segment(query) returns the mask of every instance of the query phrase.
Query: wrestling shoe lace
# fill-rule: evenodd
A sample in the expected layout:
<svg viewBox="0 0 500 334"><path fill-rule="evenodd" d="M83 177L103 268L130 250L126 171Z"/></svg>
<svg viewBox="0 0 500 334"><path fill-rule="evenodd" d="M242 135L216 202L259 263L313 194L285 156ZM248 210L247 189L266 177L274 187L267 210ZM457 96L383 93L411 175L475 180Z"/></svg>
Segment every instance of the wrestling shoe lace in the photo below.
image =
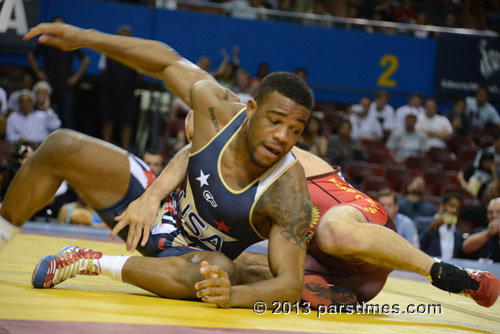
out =
<svg viewBox="0 0 500 334"><path fill-rule="evenodd" d="M32 285L36 288L50 288L64 281L69 278L72 278L79 274L86 275L98 275L101 271L98 259L102 257L102 253L87 249L79 248L75 246L71 246L64 249L56 255L44 256L37 265L33 273L32 280Z"/></svg>

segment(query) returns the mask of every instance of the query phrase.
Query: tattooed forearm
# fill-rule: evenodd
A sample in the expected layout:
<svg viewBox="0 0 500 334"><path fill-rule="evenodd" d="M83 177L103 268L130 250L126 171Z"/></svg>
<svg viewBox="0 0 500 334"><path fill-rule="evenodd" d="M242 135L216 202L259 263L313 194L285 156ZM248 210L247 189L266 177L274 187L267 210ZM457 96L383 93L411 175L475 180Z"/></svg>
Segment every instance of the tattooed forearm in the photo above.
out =
<svg viewBox="0 0 500 334"><path fill-rule="evenodd" d="M287 241L306 250L305 232L312 218L312 203L308 194L304 193L298 192L291 181L292 177L284 173L279 181L274 184L270 190L268 200L259 202L256 209L263 209L265 201L270 206L268 210L274 218L275 221L281 225L284 229L281 234Z"/></svg>
<svg viewBox="0 0 500 334"><path fill-rule="evenodd" d="M217 120L215 116L215 111L213 107L209 107L209 112L213 123L216 131L219 132L219 126Z"/></svg>

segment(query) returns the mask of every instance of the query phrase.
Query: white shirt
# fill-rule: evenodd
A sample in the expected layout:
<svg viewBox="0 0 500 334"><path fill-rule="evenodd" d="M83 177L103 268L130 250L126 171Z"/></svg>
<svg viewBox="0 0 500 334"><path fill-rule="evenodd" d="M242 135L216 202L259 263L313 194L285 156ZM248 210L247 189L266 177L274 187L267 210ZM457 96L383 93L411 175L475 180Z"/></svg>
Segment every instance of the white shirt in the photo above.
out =
<svg viewBox="0 0 500 334"><path fill-rule="evenodd" d="M2 88L0 86L0 100L1 104L0 109L0 114L1 114L5 115L7 112L7 96L6 91Z"/></svg>
<svg viewBox="0 0 500 334"><path fill-rule="evenodd" d="M455 225L447 225L443 224L438 228L440 238L441 254L441 260L447 260L453 258L454 242L454 234L456 229Z"/></svg>
<svg viewBox="0 0 500 334"><path fill-rule="evenodd" d="M355 113L351 114L349 119L351 123L352 129L351 135L353 139L368 138L376 137L380 140L383 136L383 132L382 127L377 119L373 117L368 113L365 118L361 118Z"/></svg>
<svg viewBox="0 0 500 334"><path fill-rule="evenodd" d="M488 102L487 102L480 108L478 108L477 101L475 97L466 97L466 114L469 116L474 127L477 127L483 130L487 124L491 123L495 125L500 125L500 117L495 107Z"/></svg>
<svg viewBox="0 0 500 334"><path fill-rule="evenodd" d="M11 113L7 119L6 140L12 143L16 142L23 137L34 143L40 143L44 141L52 131L56 130L61 126L61 122L56 113L50 108L46 111L32 111L26 116L19 111Z"/></svg>
<svg viewBox="0 0 500 334"><path fill-rule="evenodd" d="M423 107L415 108L408 105L403 105L396 110L396 127L405 127L406 118L407 114L411 111L416 111L418 116L419 115L425 112L425 109Z"/></svg>
<svg viewBox="0 0 500 334"><path fill-rule="evenodd" d="M394 108L388 104L380 111L377 111L375 102L372 102L369 109L369 115L373 116L377 119L378 119L384 129L391 130L397 127L396 120L395 111L394 113Z"/></svg>
<svg viewBox="0 0 500 334"><path fill-rule="evenodd" d="M450 121L444 116L436 114L432 118L426 117L428 116L424 113L417 116L416 130L426 133L428 131L439 132L446 131L446 133L452 134L453 130ZM428 143L429 147L446 148L446 142L440 138L432 137L428 137Z"/></svg>

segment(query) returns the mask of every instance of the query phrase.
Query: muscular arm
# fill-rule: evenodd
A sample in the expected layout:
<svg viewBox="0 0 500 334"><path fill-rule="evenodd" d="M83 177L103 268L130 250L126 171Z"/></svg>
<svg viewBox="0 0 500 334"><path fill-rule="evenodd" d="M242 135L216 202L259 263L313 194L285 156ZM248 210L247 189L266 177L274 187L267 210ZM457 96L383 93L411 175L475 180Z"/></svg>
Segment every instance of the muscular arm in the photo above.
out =
<svg viewBox="0 0 500 334"><path fill-rule="evenodd" d="M261 198L254 209L267 215L273 222L269 236L268 256L270 269L274 278L248 285L238 285L232 287L231 296L231 307L251 307L255 301L261 300L271 305L273 301L285 301L294 302L300 300L303 284L304 263L306 252L306 246L304 235L306 229L311 219L312 205L302 169L298 164L293 167L294 171L285 173Z"/></svg>
<svg viewBox="0 0 500 334"><path fill-rule="evenodd" d="M129 233L126 242L128 251L134 251L142 235L143 237L141 244L144 248L148 240L151 227L157 213L161 200L177 188L183 181L186 174L189 154L191 145L187 145L178 152L164 169L159 176L143 194L139 198L132 202L122 214L114 219L118 222L113 229L109 237L113 239L124 226L130 225Z"/></svg>
<svg viewBox="0 0 500 334"><path fill-rule="evenodd" d="M63 50L72 50L84 47L90 48L126 65L152 76L163 80L169 89L191 107L190 91L194 83L201 80L214 80L211 76L187 60L178 55L176 51L165 44L160 42L131 37L107 34L92 29L86 30L60 23L43 23L31 29L24 39L29 39L39 35L39 43L55 46Z"/></svg>

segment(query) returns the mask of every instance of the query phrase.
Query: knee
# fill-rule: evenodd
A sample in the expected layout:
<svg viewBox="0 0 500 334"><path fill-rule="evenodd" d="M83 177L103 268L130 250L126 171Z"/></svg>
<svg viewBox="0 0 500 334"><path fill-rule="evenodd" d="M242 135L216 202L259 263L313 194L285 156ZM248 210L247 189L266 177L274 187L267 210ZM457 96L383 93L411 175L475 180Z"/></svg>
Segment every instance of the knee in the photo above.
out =
<svg viewBox="0 0 500 334"><path fill-rule="evenodd" d="M325 215L321 220L315 236L318 246L324 253L335 255L354 255L362 251L364 246L363 241L359 240L359 236L356 232L356 228L360 223L354 218L349 216L335 215Z"/></svg>
<svg viewBox="0 0 500 334"><path fill-rule="evenodd" d="M237 272L237 268L234 262L223 254L213 252L207 258L207 254L203 254L202 256L195 255L190 261L192 263L196 263L196 264L200 263L204 260L208 262L211 265L218 266L227 273L232 285L235 284L238 278Z"/></svg>
<svg viewBox="0 0 500 334"><path fill-rule="evenodd" d="M64 158L68 157L70 153L75 152L76 148L77 148L80 141L80 137L78 133L74 131L66 129L58 129L49 135L47 138L37 151L49 158L58 159Z"/></svg>

